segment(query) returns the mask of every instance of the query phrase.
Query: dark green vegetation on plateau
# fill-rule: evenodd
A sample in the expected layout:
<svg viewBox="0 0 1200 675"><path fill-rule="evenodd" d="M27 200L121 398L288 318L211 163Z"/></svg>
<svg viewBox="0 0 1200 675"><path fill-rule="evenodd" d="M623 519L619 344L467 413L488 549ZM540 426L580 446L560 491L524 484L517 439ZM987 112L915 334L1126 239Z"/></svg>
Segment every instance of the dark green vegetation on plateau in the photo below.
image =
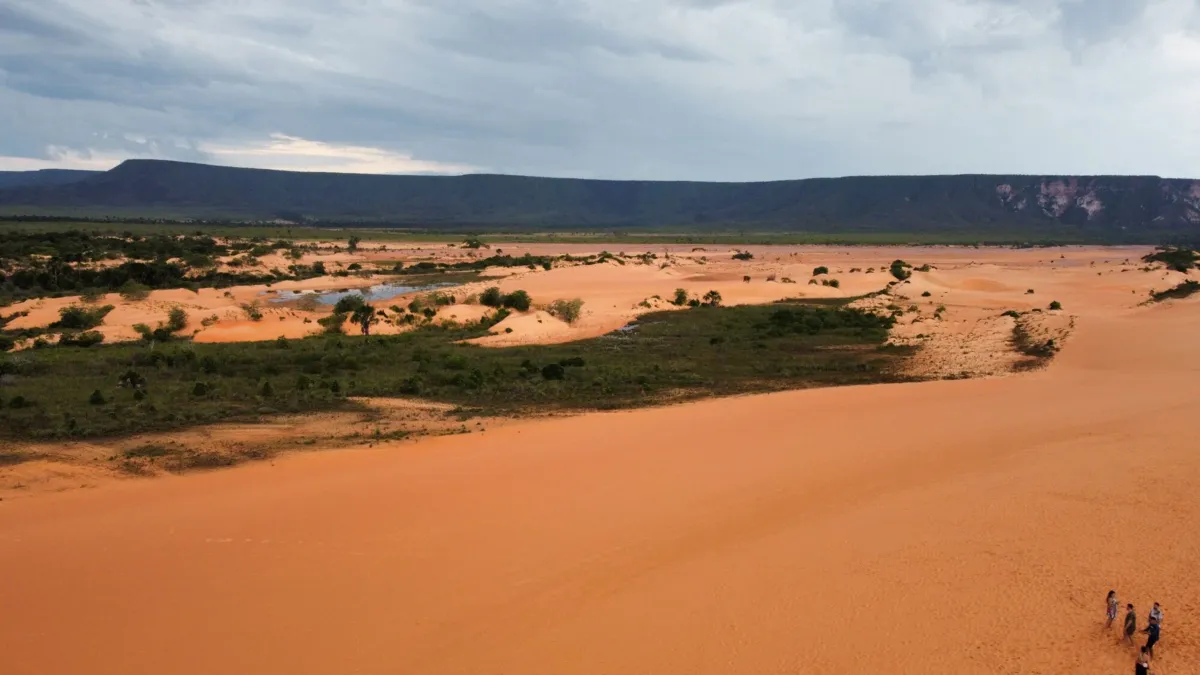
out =
<svg viewBox="0 0 1200 675"><path fill-rule="evenodd" d="M0 430L10 437L79 437L117 435L280 413L332 409L352 405L347 396L419 397L493 412L631 407L717 395L900 380L898 365L910 351L884 345L893 318L844 307L843 302L785 303L764 306L710 307L648 314L632 327L601 337L567 344L493 349L455 343L484 333L481 329L422 328L396 336L318 336L301 340L219 344L166 343L36 349L0 356Z"/></svg>
<svg viewBox="0 0 1200 675"><path fill-rule="evenodd" d="M917 233L932 236L948 234L994 241L1024 237L1097 243L1195 241L1200 231L1194 220L1200 209L1192 181L1133 176L1006 176L992 175L856 177L744 183L721 183L581 180L497 175L439 176L391 176L303 173L220 167L153 160L130 160L109 171L61 184L26 184L0 188L0 212L12 214L106 217L193 218L261 221L279 218L304 223L383 225L439 230L535 231L592 229L691 232Z"/></svg>

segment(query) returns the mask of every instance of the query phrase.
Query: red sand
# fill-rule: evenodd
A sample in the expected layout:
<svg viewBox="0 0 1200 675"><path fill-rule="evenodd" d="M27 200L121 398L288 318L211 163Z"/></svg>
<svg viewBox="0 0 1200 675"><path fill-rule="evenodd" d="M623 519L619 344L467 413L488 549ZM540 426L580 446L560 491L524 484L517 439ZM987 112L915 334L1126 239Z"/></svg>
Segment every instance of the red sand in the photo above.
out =
<svg viewBox="0 0 1200 675"><path fill-rule="evenodd" d="M1200 670L1200 496L1200 463L1190 419L1200 395L1200 302L1132 309L1117 303L1076 283L1060 299L1081 317L1068 346L1048 370L1009 378L818 390L702 402L676 407L517 423L488 432L355 452L308 454L231 471L117 485L0 505L0 673L560 674L855 673L1126 673L1135 654L1102 629L1105 592L1112 588L1137 607L1141 626L1152 601L1162 601L1166 616L1156 669L1174 675Z"/></svg>

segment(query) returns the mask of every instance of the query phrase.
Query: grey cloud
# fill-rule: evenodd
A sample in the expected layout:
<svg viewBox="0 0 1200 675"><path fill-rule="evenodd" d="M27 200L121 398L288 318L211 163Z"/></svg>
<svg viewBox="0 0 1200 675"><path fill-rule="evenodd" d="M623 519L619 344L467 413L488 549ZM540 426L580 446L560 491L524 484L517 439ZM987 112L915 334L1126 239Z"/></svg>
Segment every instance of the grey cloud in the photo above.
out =
<svg viewBox="0 0 1200 675"><path fill-rule="evenodd" d="M513 173L667 179L769 179L819 175L969 171L1187 173L1200 149L1200 126L1186 111L1200 109L1200 99L1177 85L1200 76L1195 66L1154 49L1163 32L1132 0L808 0L503 0L245 0L236 4L203 0L0 0L0 23L14 39L0 39L0 155L38 157L51 145L89 152L205 159L204 146L260 143L274 132L327 143L377 147L430 160ZM1155 21L1196 21L1193 0L1155 0Z"/></svg>
<svg viewBox="0 0 1200 675"><path fill-rule="evenodd" d="M0 33L8 33L21 34L43 39L78 43L88 41L87 35L82 31L67 27L16 6L0 5Z"/></svg>
<svg viewBox="0 0 1200 675"><path fill-rule="evenodd" d="M1132 24L1143 16L1147 8L1148 0L1064 0L1060 6L1060 27L1068 46L1074 48L1091 45L1124 35Z"/></svg>

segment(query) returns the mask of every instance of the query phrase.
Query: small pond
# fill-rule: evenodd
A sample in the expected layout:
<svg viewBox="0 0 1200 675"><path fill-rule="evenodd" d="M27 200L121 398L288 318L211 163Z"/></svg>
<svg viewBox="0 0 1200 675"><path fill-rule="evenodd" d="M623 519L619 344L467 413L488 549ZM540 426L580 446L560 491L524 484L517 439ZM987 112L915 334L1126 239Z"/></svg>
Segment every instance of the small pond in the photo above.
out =
<svg viewBox="0 0 1200 675"><path fill-rule="evenodd" d="M315 296L319 303L327 305L334 305L341 299L348 296L358 294L363 295L368 302L385 301L398 296L412 293L432 291L459 285L454 283L441 283L416 286L391 283L384 283L362 288L332 291L297 291L285 290L279 291L270 298L270 302L283 302L295 300L308 296Z"/></svg>

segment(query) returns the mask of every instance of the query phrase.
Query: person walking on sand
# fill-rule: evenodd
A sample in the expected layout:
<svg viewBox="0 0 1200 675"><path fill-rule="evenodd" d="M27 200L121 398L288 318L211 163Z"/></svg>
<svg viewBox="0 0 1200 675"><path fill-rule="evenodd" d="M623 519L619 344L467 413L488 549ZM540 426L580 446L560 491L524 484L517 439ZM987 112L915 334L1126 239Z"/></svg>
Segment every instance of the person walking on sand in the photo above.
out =
<svg viewBox="0 0 1200 675"><path fill-rule="evenodd" d="M1127 604L1127 610L1124 621L1124 628L1122 642L1128 642L1133 645L1133 636L1136 631L1136 614L1133 604Z"/></svg>
<svg viewBox="0 0 1200 675"><path fill-rule="evenodd" d="M1109 590L1106 601L1106 629L1111 627L1117 616L1119 604L1115 590Z"/></svg>
<svg viewBox="0 0 1200 675"><path fill-rule="evenodd" d="M1149 658L1146 647L1143 647L1135 665L1135 675L1151 675L1149 664Z"/></svg>
<svg viewBox="0 0 1200 675"><path fill-rule="evenodd" d="M1161 626L1163 618L1163 613L1159 603L1155 602L1148 616L1148 624L1155 624Z"/></svg>
<svg viewBox="0 0 1200 675"><path fill-rule="evenodd" d="M1148 653L1150 658L1153 659L1154 655L1154 646L1159 641L1160 633L1160 628L1159 623L1155 622L1149 624L1143 632L1147 634L1148 636L1146 644L1144 648Z"/></svg>

